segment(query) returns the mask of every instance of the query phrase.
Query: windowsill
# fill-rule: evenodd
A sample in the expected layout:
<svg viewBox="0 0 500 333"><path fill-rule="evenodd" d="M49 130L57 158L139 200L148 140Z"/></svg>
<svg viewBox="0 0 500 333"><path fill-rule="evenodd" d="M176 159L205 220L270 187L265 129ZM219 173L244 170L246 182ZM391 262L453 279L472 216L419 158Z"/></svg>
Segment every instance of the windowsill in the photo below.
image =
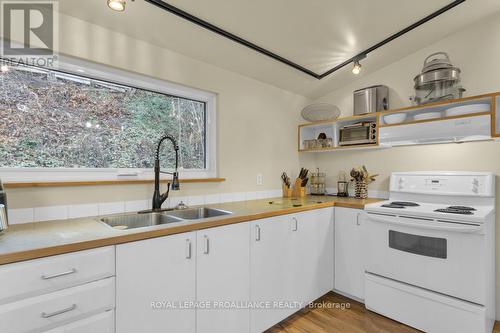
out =
<svg viewBox="0 0 500 333"><path fill-rule="evenodd" d="M63 181L43 181L39 182L29 181L23 182L21 181L5 182L4 185L7 188L19 188L42 187L61 187L84 186L109 185L122 185L145 184L153 183L155 179L125 179L121 180L101 180ZM178 180L182 183L197 183L218 182L222 182L226 180L225 178L188 178ZM171 181L170 179L162 179L161 182L164 183Z"/></svg>

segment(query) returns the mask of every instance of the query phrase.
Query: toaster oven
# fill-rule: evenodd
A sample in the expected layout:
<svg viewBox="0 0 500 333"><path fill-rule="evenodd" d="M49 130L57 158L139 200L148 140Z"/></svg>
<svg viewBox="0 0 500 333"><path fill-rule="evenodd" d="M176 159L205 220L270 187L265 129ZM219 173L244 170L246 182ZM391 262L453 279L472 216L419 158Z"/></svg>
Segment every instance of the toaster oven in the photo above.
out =
<svg viewBox="0 0 500 333"><path fill-rule="evenodd" d="M339 131L339 145L342 146L364 144L373 144L377 142L377 127L376 122L363 122L341 127Z"/></svg>

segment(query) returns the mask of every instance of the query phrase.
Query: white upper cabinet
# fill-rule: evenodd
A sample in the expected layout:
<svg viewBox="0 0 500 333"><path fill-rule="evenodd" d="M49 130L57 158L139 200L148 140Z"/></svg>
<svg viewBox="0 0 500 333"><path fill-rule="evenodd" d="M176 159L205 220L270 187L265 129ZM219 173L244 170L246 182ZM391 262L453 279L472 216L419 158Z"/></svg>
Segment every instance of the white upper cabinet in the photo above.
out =
<svg viewBox="0 0 500 333"><path fill-rule="evenodd" d="M364 299L364 268L362 238L362 210L338 207L335 210L335 289L343 293L356 297L360 299Z"/></svg>
<svg viewBox="0 0 500 333"><path fill-rule="evenodd" d="M177 308L182 305L195 302L196 278L196 232L191 232L129 243L116 246L116 273L117 277L116 286L117 297L116 301L116 332L123 333L155 333L160 332L195 333L196 325L196 316L194 307Z"/></svg>
<svg viewBox="0 0 500 333"><path fill-rule="evenodd" d="M197 231L197 264L196 279L197 301L203 304L210 304L211 309L197 309L197 333L220 333L249 332L250 314L248 308L238 309L231 304L247 304L250 298L250 223L241 223Z"/></svg>

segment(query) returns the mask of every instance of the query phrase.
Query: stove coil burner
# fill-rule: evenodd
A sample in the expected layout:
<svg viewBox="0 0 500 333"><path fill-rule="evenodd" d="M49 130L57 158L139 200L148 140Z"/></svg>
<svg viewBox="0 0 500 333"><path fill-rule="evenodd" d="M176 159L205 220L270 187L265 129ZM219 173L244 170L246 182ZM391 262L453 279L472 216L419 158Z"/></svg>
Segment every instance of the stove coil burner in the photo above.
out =
<svg viewBox="0 0 500 333"><path fill-rule="evenodd" d="M420 206L419 204L412 202L399 201L395 201L390 203L391 205L395 205L407 207L415 207Z"/></svg>
<svg viewBox="0 0 500 333"><path fill-rule="evenodd" d="M421 206L418 204L413 202L395 201L387 204L381 205L381 207L390 208L394 208L403 209L407 207L412 207Z"/></svg>
<svg viewBox="0 0 500 333"><path fill-rule="evenodd" d="M472 207L462 206L450 206L446 208L449 208L447 209L463 210L472 211L476 211L476 209Z"/></svg>
<svg viewBox="0 0 500 333"><path fill-rule="evenodd" d="M405 206L393 204L394 203L391 203L387 204L381 205L381 207L390 208L395 208L402 209L406 208Z"/></svg>
<svg viewBox="0 0 500 333"><path fill-rule="evenodd" d="M449 213L454 214L471 215L473 214L471 210L463 209L456 209L449 207L448 208L438 209L435 210L435 212Z"/></svg>

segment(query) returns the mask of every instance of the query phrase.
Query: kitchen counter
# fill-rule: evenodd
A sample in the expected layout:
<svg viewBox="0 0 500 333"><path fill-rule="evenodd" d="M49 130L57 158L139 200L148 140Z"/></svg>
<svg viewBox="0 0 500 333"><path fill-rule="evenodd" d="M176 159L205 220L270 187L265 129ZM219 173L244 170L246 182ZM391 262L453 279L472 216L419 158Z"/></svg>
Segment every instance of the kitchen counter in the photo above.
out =
<svg viewBox="0 0 500 333"><path fill-rule="evenodd" d="M125 230L116 230L99 221L97 217L93 217L12 225L4 234L0 235L0 264L4 264L82 250L123 243L220 226L321 208L336 206L363 209L366 204L383 200L381 199L363 199L317 196L308 196L301 199L276 198L207 205L205 206L230 211L234 214L224 216L195 220L187 220L177 223Z"/></svg>

